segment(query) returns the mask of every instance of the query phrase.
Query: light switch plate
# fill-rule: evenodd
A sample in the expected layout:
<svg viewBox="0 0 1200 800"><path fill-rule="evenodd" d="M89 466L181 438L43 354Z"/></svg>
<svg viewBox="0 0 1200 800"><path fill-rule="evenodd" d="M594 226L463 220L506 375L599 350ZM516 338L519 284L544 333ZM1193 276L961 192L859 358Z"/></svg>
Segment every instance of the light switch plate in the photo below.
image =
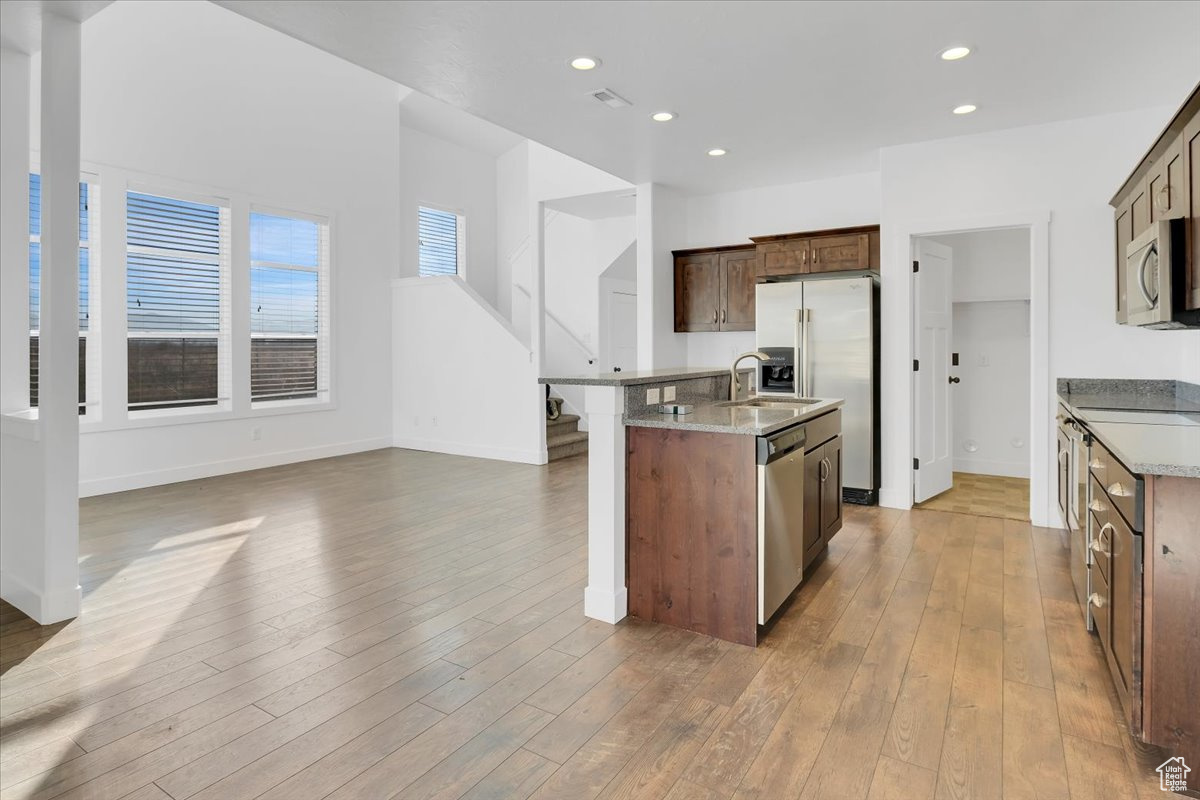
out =
<svg viewBox="0 0 1200 800"><path fill-rule="evenodd" d="M658 387L646 390L646 405L654 405L659 403L660 395L660 391Z"/></svg>
<svg viewBox="0 0 1200 800"><path fill-rule="evenodd" d="M667 402L674 401L676 398L676 386L668 386L662 388L662 401Z"/></svg>

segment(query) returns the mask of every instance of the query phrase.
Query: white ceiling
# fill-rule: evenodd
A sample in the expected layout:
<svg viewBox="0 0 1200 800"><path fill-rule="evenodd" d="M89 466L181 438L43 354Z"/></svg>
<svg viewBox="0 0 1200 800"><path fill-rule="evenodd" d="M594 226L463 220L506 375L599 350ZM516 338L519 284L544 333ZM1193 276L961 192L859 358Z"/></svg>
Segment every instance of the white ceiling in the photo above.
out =
<svg viewBox="0 0 1200 800"><path fill-rule="evenodd" d="M700 192L791 182L877 169L879 147L1130 109L1179 104L1200 76L1200 1L1137 0L1114 2L569 2L338 2L334 0L216 0L219 4L436 98L635 183L654 181ZM617 111L603 106L586 92L609 87L634 103ZM946 63L937 58L940 49L960 42L976 49L965 61ZM566 67L568 58L584 54L602 58L602 68L584 74ZM671 124L652 123L648 114L664 108L680 114ZM949 109L964 102L979 105L976 114L954 117ZM719 145L730 154L717 160L704 153Z"/></svg>

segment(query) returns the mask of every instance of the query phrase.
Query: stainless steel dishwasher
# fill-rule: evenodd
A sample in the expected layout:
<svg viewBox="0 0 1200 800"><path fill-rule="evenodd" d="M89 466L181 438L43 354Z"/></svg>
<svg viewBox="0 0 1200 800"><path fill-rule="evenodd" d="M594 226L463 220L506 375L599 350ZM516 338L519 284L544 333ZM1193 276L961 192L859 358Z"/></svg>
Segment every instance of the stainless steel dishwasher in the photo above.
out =
<svg viewBox="0 0 1200 800"><path fill-rule="evenodd" d="M806 427L798 425L772 435L756 438L758 512L758 624L764 624L800 584L803 575L804 471L804 448L806 441Z"/></svg>

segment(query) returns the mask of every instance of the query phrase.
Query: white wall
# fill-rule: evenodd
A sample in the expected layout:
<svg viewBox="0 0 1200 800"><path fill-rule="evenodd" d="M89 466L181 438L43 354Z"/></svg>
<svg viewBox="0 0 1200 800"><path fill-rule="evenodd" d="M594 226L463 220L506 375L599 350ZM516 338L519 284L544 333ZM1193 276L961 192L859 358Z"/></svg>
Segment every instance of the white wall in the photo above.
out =
<svg viewBox="0 0 1200 800"><path fill-rule="evenodd" d="M879 223L880 215L879 173L865 173L829 179L691 197L687 198L686 236L669 246L671 250L749 242L749 237L792 232ZM735 355L754 349L754 332L705 333L685 333L688 366L727 366Z"/></svg>
<svg viewBox="0 0 1200 800"><path fill-rule="evenodd" d="M101 168L101 196L119 196L124 186L103 177L138 172L141 182L192 185L278 207L332 215L333 410L262 416L245 411L193 424L126 424L121 408L107 408L103 424L86 426L81 442L81 493L92 494L391 445L391 278L417 273L416 205L423 202L464 211L468 221L468 279L484 298L495 301L496 159L399 126L399 89L394 83L207 2L116 2L83 26L83 159ZM102 233L124 221L102 213Z"/></svg>
<svg viewBox="0 0 1200 800"><path fill-rule="evenodd" d="M953 301L958 302L981 300L1029 299L1031 271L1029 230L1021 228L1012 228L945 235L930 238L951 248L953 252Z"/></svg>
<svg viewBox="0 0 1200 800"><path fill-rule="evenodd" d="M546 461L545 449L539 442L539 426L544 430L543 387L537 384L536 370L528 351L498 312L457 277L398 279L392 283L395 399L394 444L399 447L539 464ZM412 346L436 337L436 346Z"/></svg>
<svg viewBox="0 0 1200 800"><path fill-rule="evenodd" d="M677 242L686 239L688 215L686 196L668 187L656 184L642 184L637 187L636 203L637 237L636 251L637 265L638 370L674 368L688 364L688 345L684 334L674 332L674 266L672 250L678 248Z"/></svg>
<svg viewBox="0 0 1200 800"><path fill-rule="evenodd" d="M979 220L1049 212L1049 386L1059 376L1175 378L1200 382L1200 332L1154 332L1119 326L1113 322L1114 245L1112 211L1106 202L1174 111L1159 109L1089 118L883 149L881 154L883 249L883 371L882 402L889 418L902 423L883 426L883 502L902 507L911 502L911 405L911 319L909 234L934 233L980 227ZM1046 397L1044 418L1034 420L1051 442L1043 460L1047 476L1052 473L1053 443L1050 397ZM1045 509L1043 519L1054 519L1051 509Z"/></svg>
<svg viewBox="0 0 1200 800"><path fill-rule="evenodd" d="M456 212L465 216L466 252L465 279L484 300L493 306L497 306L497 160L489 154L472 150L401 126L398 133L400 213L400 277L416 276L418 272L418 206L426 205Z"/></svg>
<svg viewBox="0 0 1200 800"><path fill-rule="evenodd" d="M954 387L953 464L954 471L1025 478L1030 477L1030 368L1029 301L1006 301L954 303L953 308L952 348L960 357L960 366L951 368L951 374L960 378L962 382Z"/></svg>
<svg viewBox="0 0 1200 800"><path fill-rule="evenodd" d="M496 257L497 309L504 317L516 322L512 307L513 262L522 246L528 241L530 213L529 159L530 143L527 139L496 159Z"/></svg>

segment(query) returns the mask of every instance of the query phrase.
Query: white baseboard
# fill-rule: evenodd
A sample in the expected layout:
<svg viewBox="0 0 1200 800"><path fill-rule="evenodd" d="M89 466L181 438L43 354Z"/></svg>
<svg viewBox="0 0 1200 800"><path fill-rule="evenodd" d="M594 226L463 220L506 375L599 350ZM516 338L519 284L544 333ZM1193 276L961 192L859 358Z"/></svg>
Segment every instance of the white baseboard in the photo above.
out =
<svg viewBox="0 0 1200 800"><path fill-rule="evenodd" d="M1029 461L1007 461L965 458L955 458L953 464L953 471L974 474L1001 476L1029 479Z"/></svg>
<svg viewBox="0 0 1200 800"><path fill-rule="evenodd" d="M879 492L879 505L883 507L904 510L910 509L913 506L911 490L897 490L885 488L881 488Z"/></svg>
<svg viewBox="0 0 1200 800"><path fill-rule="evenodd" d="M49 625L75 618L80 615L82 596L81 587L45 594L35 589L9 572L0 571L0 597L24 613L40 625Z"/></svg>
<svg viewBox="0 0 1200 800"><path fill-rule="evenodd" d="M615 591L594 588L589 586L584 591L584 613L587 617L614 624L621 620L627 615L628 598L628 589L623 586Z"/></svg>
<svg viewBox="0 0 1200 800"><path fill-rule="evenodd" d="M527 450L515 448L501 448L482 445L403 437L396 437L392 443L393 447L446 454L537 465L545 465L548 460L546 450Z"/></svg>
<svg viewBox="0 0 1200 800"><path fill-rule="evenodd" d="M235 459L189 465L170 469L129 474L80 482L80 497L87 497L258 469L391 447L392 442L387 436L328 445L269 453Z"/></svg>

